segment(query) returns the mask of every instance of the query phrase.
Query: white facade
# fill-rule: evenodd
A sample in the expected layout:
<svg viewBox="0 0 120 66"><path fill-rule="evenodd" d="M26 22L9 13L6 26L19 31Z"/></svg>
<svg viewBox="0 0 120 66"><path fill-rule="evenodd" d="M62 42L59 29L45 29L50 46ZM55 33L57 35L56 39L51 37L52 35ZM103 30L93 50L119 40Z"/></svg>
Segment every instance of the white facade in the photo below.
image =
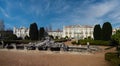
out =
<svg viewBox="0 0 120 66"><path fill-rule="evenodd" d="M62 38L63 36L63 38L67 36L68 36L68 38L82 39L90 37L93 38L93 33L94 27L93 26L89 26L85 25L86 26L77 25L73 25L71 26L65 26L63 27L63 31L58 30L56 31L48 31L48 35L52 35L55 39L56 36L58 36L58 38ZM18 28L14 27L13 32L17 37L22 37L24 40L25 36L29 36L29 29L24 27Z"/></svg>
<svg viewBox="0 0 120 66"><path fill-rule="evenodd" d="M57 36L59 37L57 38L62 38L63 32L61 31L49 31L48 34L53 36L55 38Z"/></svg>
<svg viewBox="0 0 120 66"><path fill-rule="evenodd" d="M13 30L13 34L14 34L18 37L20 37L24 39L26 36L29 36L29 29L24 27L18 28L14 27Z"/></svg>
<svg viewBox="0 0 120 66"><path fill-rule="evenodd" d="M85 25L86 26L77 25L73 25L71 26L67 26L63 27L63 37L68 36L69 38L73 38L82 39L90 37L93 38L93 33L94 27Z"/></svg>
<svg viewBox="0 0 120 66"><path fill-rule="evenodd" d="M112 35L114 35L118 29L119 31L120 29L120 27L116 28L115 27L112 31Z"/></svg>

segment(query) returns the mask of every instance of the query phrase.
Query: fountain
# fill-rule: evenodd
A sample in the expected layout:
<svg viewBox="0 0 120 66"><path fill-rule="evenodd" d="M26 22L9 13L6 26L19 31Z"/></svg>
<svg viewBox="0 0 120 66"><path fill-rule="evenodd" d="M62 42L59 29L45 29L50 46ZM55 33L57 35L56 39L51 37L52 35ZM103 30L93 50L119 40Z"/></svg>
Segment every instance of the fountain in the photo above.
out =
<svg viewBox="0 0 120 66"><path fill-rule="evenodd" d="M100 48L96 46L90 46L88 42L87 41L87 45L85 46L80 46L82 45L78 46L68 46L61 42L62 43L56 42L54 42L54 41L49 38L51 37L46 37L44 41L30 42L31 43L24 45L26 44L5 44L3 41L2 44L3 48L12 49L18 49L16 50L20 49L19 50L23 49L30 50L36 50L36 49L40 50L44 50L45 52L45 50L54 51L67 51L70 52L68 51L73 52L95 52L100 50Z"/></svg>

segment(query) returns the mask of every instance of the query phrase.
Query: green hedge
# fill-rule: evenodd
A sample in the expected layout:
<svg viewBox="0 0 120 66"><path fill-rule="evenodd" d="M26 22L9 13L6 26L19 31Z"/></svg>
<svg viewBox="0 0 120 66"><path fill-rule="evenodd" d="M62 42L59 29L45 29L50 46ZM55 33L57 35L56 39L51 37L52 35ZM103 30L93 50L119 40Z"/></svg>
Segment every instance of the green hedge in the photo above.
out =
<svg viewBox="0 0 120 66"><path fill-rule="evenodd" d="M120 47L119 45L116 49L116 50L120 52Z"/></svg>
<svg viewBox="0 0 120 66"><path fill-rule="evenodd" d="M80 41L77 42L75 41L70 42L74 45L80 45Z"/></svg>
<svg viewBox="0 0 120 66"><path fill-rule="evenodd" d="M77 44L77 45L81 44L82 45L86 45L88 41L90 44L91 45L101 45L106 46L110 45L110 41L106 41L98 40L78 40L78 44L76 41L72 41L72 44Z"/></svg>
<svg viewBox="0 0 120 66"><path fill-rule="evenodd" d="M111 61L111 58L118 58L118 54L116 53L109 52L105 54L105 60L110 61Z"/></svg>
<svg viewBox="0 0 120 66"><path fill-rule="evenodd" d="M118 57L118 53L115 53L109 52L105 54L105 60L109 61L111 64L111 66L119 66L120 62L120 58Z"/></svg>
<svg viewBox="0 0 120 66"><path fill-rule="evenodd" d="M30 40L4 40L4 43L8 44L12 43L21 44L26 44L32 41Z"/></svg>
<svg viewBox="0 0 120 66"><path fill-rule="evenodd" d="M58 42L64 42L68 40L66 39L56 39L53 41Z"/></svg>
<svg viewBox="0 0 120 66"><path fill-rule="evenodd" d="M70 42L74 45L77 44L76 41L74 41Z"/></svg>

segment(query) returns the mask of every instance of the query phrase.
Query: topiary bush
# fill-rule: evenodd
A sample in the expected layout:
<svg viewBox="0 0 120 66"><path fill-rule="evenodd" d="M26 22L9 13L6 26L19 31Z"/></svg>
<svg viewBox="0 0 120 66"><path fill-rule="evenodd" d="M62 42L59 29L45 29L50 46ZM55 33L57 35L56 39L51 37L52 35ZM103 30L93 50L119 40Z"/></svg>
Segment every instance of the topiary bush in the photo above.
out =
<svg viewBox="0 0 120 66"><path fill-rule="evenodd" d="M112 58L118 58L118 54L116 53L109 52L105 54L105 60L110 61L111 61Z"/></svg>
<svg viewBox="0 0 120 66"><path fill-rule="evenodd" d="M118 53L109 52L105 54L105 60L109 61L110 63L111 61L111 66L119 66L120 64L120 58L118 57Z"/></svg>
<svg viewBox="0 0 120 66"><path fill-rule="evenodd" d="M111 65L114 66L120 66L120 58L115 58L111 59Z"/></svg>
<svg viewBox="0 0 120 66"><path fill-rule="evenodd" d="M120 52L120 46L118 46L117 45L116 50Z"/></svg>
<svg viewBox="0 0 120 66"><path fill-rule="evenodd" d="M99 45L106 46L110 45L110 41L106 41L98 40L93 40L83 39L85 40L80 40L79 39L78 44L85 45L86 45L88 41L90 44L91 45Z"/></svg>
<svg viewBox="0 0 120 66"><path fill-rule="evenodd" d="M77 41L75 41L70 42L74 45L78 44L75 42Z"/></svg>
<svg viewBox="0 0 120 66"><path fill-rule="evenodd" d="M66 39L62 39L64 38L60 39L56 39L53 41L58 42L64 42L68 40Z"/></svg>
<svg viewBox="0 0 120 66"><path fill-rule="evenodd" d="M29 44L27 43L31 42L31 40L4 40L4 43L7 44L15 43L18 44Z"/></svg>

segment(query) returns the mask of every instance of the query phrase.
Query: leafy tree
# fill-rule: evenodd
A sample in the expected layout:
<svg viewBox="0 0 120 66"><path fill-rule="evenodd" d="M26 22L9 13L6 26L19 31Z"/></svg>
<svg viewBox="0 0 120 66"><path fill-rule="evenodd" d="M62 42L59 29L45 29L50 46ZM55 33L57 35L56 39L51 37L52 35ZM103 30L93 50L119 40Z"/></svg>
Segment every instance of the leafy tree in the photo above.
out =
<svg viewBox="0 0 120 66"><path fill-rule="evenodd" d="M0 19L0 31L4 31L5 27L4 22L5 21Z"/></svg>
<svg viewBox="0 0 120 66"><path fill-rule="evenodd" d="M30 37L26 35L25 38L27 40L31 39L30 38Z"/></svg>
<svg viewBox="0 0 120 66"><path fill-rule="evenodd" d="M49 35L50 38L53 39L54 39L53 35Z"/></svg>
<svg viewBox="0 0 120 66"><path fill-rule="evenodd" d="M101 28L99 24L97 25L95 25L93 34L94 38L94 40L101 40Z"/></svg>
<svg viewBox="0 0 120 66"><path fill-rule="evenodd" d="M11 34L8 36L8 40L16 40L17 38L17 36L13 34Z"/></svg>
<svg viewBox="0 0 120 66"><path fill-rule="evenodd" d="M18 36L14 35L12 30L7 30L5 31L0 31L1 36L0 39L3 40L16 40L18 38L16 37Z"/></svg>
<svg viewBox="0 0 120 66"><path fill-rule="evenodd" d="M92 40L94 39L90 37L92 36L88 36L87 38L88 40Z"/></svg>
<svg viewBox="0 0 120 66"><path fill-rule="evenodd" d="M58 36L55 36L55 39L58 39Z"/></svg>
<svg viewBox="0 0 120 66"><path fill-rule="evenodd" d="M120 56L120 30L118 30L117 29L116 34L112 35L112 45L115 46L116 46L116 50L118 51L118 55Z"/></svg>
<svg viewBox="0 0 120 66"><path fill-rule="evenodd" d="M109 22L105 22L102 27L102 40L109 41L107 40L111 40L112 32L112 27L110 23Z"/></svg>
<svg viewBox="0 0 120 66"><path fill-rule="evenodd" d="M65 36L65 39L68 39L68 36Z"/></svg>
<svg viewBox="0 0 120 66"><path fill-rule="evenodd" d="M22 37L18 37L17 40L22 40L23 38Z"/></svg>
<svg viewBox="0 0 120 66"><path fill-rule="evenodd" d="M31 25L30 23L30 28L29 35L31 40L38 40L38 28L36 23L32 23Z"/></svg>
<svg viewBox="0 0 120 66"><path fill-rule="evenodd" d="M39 40L41 40L45 38L45 33L46 35L44 28L45 27L41 27L39 30Z"/></svg>
<svg viewBox="0 0 120 66"><path fill-rule="evenodd" d="M44 35L47 36L49 36L47 31L45 31Z"/></svg>
<svg viewBox="0 0 120 66"><path fill-rule="evenodd" d="M112 40L113 40L115 45L119 45L118 44L120 45L120 29L119 31L118 29L114 35L112 35Z"/></svg>

